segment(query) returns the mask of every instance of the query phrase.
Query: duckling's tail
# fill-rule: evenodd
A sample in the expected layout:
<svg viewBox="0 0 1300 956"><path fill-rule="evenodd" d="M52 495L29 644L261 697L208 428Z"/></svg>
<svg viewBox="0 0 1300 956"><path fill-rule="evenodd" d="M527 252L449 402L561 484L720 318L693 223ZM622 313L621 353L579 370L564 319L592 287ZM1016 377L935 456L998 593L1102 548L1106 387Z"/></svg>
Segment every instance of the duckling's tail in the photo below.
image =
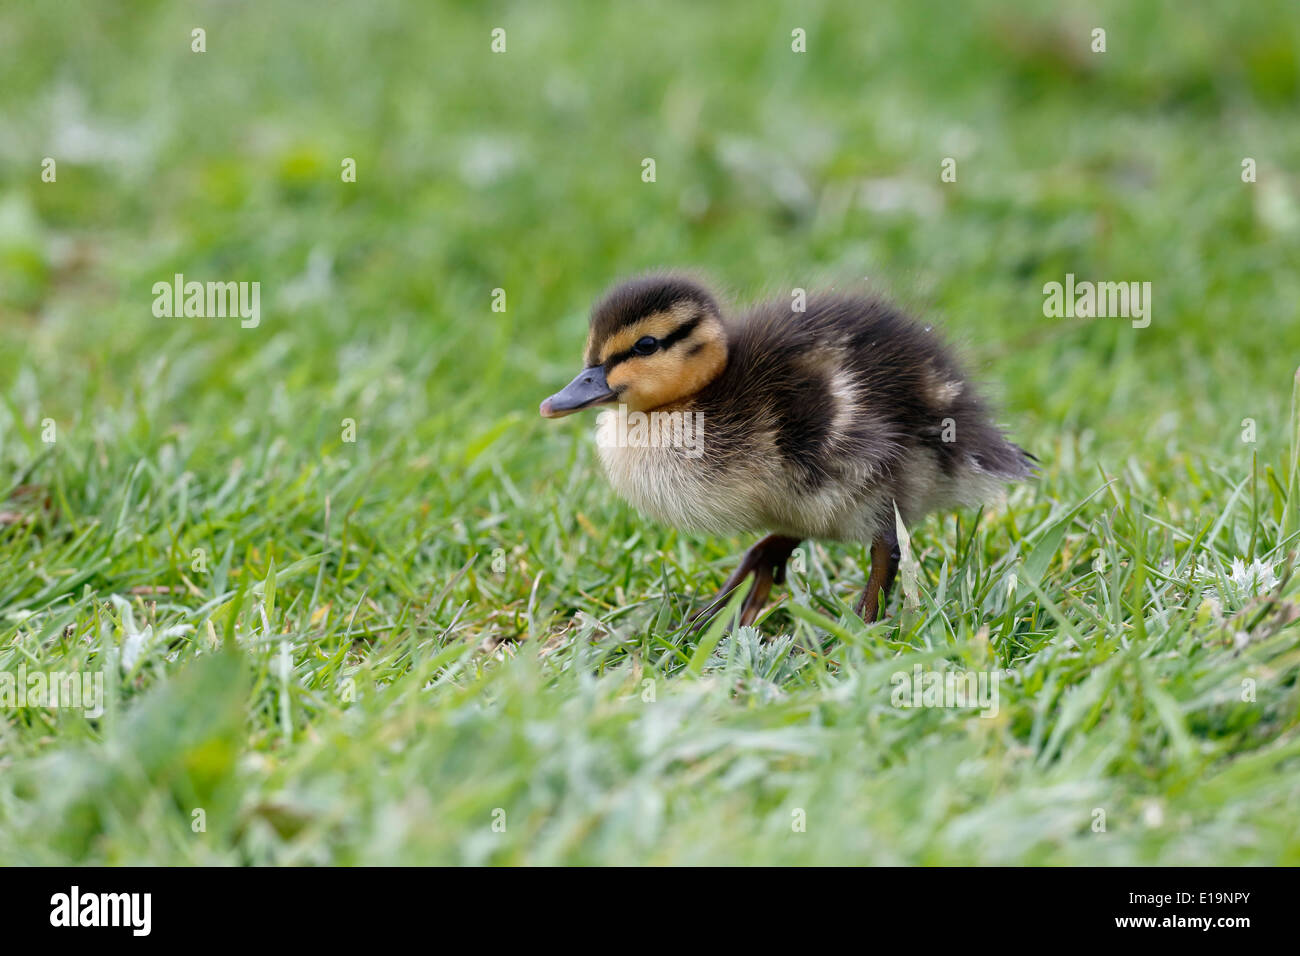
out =
<svg viewBox="0 0 1300 956"><path fill-rule="evenodd" d="M1036 473L1039 459L1015 443L1004 439L981 449L974 457L975 462L980 469L991 475L1006 480L1019 480L1031 477Z"/></svg>

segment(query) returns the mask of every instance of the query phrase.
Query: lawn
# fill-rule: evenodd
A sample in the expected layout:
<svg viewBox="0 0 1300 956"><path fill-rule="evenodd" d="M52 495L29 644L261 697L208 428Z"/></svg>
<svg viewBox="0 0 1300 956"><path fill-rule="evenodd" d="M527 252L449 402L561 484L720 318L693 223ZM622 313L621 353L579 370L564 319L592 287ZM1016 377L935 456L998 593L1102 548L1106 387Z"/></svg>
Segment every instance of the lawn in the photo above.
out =
<svg viewBox="0 0 1300 956"><path fill-rule="evenodd" d="M0 700L0 864L456 864L1300 864L1300 797L1300 407L1300 14L1293 3L1094 3L546 4L77 3L7 4L0 26L0 675L100 674L103 710ZM681 623L752 542L688 536L638 517L604 482L588 417L543 422L536 405L579 370L590 302L618 277L667 265L703 271L736 304L832 284L886 295L946 330L996 400L1011 435L1041 459L1040 475L984 510L937 515L911 529L912 585L869 627L851 613L868 565L861 545L817 543L757 629L686 631ZM1044 284L1078 280L1151 282L1151 322L1044 315ZM184 280L260 283L259 320L156 315L154 286ZM896 706L897 674L997 676L998 708Z"/></svg>

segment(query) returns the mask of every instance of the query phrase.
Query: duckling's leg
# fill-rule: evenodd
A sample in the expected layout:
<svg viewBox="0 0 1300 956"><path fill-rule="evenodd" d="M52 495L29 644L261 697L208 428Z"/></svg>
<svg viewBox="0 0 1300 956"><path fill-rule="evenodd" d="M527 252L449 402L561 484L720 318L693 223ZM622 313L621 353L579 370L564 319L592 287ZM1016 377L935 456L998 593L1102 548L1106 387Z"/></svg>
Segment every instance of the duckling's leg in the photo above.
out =
<svg viewBox="0 0 1300 956"><path fill-rule="evenodd" d="M874 538L871 549L871 570L867 585L856 609L865 622L869 623L879 620L896 576L901 555L895 532L891 530Z"/></svg>
<svg viewBox="0 0 1300 956"><path fill-rule="evenodd" d="M741 605L740 622L742 626L752 624L764 605L773 583L784 582L786 561L801 541L797 539L773 534L764 537L746 552L736 570L731 574L714 600L691 616L691 621L698 627L725 605L732 592L752 574L755 578L753 587Z"/></svg>

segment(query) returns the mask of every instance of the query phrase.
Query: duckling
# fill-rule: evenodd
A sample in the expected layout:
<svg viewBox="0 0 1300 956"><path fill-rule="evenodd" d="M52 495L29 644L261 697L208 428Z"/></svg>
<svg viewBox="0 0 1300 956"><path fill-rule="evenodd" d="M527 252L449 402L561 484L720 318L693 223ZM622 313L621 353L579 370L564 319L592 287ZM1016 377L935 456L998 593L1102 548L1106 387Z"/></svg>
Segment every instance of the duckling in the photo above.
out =
<svg viewBox="0 0 1300 956"><path fill-rule="evenodd" d="M882 299L829 292L808 296L803 312L782 301L757 304L741 315L725 315L714 295L698 281L679 274L651 274L614 285L592 309L583 370L565 387L540 403L541 416L555 419L593 406L619 405L602 413L598 454L614 490L643 514L688 532L722 535L762 532L715 599L693 617L713 614L749 576L755 580L740 609L740 623L753 624L796 546L808 539L856 542L870 546L871 571L856 611L867 623L880 619L899 565L895 509L906 527L938 509L981 503L998 493L1005 483L1030 477L1035 459L1004 436L953 355L929 326L922 327ZM637 417L641 430L617 427Z"/></svg>

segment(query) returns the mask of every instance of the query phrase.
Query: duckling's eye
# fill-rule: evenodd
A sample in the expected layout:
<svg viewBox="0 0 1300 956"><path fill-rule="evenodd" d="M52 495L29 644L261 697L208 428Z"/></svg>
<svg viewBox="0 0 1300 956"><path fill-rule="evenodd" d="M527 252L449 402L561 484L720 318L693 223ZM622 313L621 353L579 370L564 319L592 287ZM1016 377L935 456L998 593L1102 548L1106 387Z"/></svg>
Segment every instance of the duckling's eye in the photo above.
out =
<svg viewBox="0 0 1300 956"><path fill-rule="evenodd" d="M651 354L657 350L659 346L658 340L652 336L645 336L638 340L632 347L632 351L639 355L647 355Z"/></svg>

